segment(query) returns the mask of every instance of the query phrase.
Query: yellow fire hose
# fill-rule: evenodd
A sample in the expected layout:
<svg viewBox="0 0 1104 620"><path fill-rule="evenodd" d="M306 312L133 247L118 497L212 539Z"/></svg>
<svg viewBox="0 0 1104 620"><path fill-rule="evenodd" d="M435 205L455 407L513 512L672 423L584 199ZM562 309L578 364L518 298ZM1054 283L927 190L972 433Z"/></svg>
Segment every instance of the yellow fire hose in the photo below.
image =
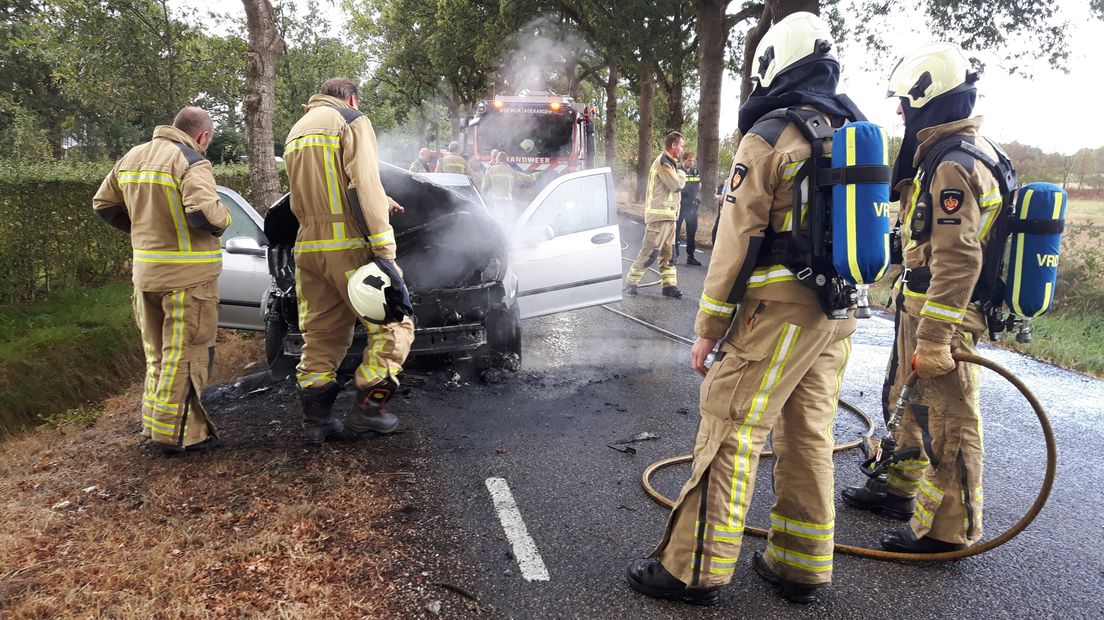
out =
<svg viewBox="0 0 1104 620"><path fill-rule="evenodd" d="M1046 503L1055 478L1057 465L1057 447L1052 428L1041 404L1032 392L1019 378L1003 367L990 360L976 355L960 354L953 357L957 362L977 364L1001 375L1022 393L1033 409L1041 425L1047 449L1047 463L1042 486L1030 509L1010 528L994 538L958 551L926 554L899 553L835 543L835 552L876 559L915 562L940 562L960 559L984 553L1009 541L1025 529L1036 517ZM664 459L651 464L644 470L641 483L646 493L657 502L669 508L674 506L674 502L657 491L650 483L650 477L656 471L667 466L692 461L692 454ZM863 437L869 437L873 430L873 423L867 415L852 404L841 399L840 404L863 418L869 427ZM744 531L752 536L767 537L767 530L747 526ZM834 452L850 449L861 444L861 439L835 446ZM915 384L917 378L913 372L905 382L910 386ZM764 451L760 456L772 456L774 452Z"/></svg>

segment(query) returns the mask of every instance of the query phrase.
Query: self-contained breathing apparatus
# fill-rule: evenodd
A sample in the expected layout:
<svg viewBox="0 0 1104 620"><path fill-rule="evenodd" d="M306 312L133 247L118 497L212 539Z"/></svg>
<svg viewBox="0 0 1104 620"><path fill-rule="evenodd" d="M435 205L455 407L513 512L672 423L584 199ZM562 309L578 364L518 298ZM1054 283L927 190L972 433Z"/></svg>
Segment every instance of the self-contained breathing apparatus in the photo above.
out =
<svg viewBox="0 0 1104 620"><path fill-rule="evenodd" d="M788 232L768 229L755 263L759 266L781 264L791 270L798 280L815 291L824 310L830 319L847 319L849 308L856 307L856 318L868 318L870 314L867 293L868 286L882 277L889 264L889 183L891 172L888 162L888 139L880 126L864 121L850 122L835 130L817 111L794 107L770 112L761 119L784 118L796 126L811 145L812 155L799 167L793 180L793 201ZM826 143L832 140L832 154L826 154Z"/></svg>

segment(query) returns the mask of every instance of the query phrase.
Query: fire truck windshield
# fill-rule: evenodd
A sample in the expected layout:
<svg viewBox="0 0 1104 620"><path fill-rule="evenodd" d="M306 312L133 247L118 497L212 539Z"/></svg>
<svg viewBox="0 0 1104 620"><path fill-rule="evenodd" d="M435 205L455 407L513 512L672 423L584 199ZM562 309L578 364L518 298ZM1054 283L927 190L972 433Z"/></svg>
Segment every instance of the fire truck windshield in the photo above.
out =
<svg viewBox="0 0 1104 620"><path fill-rule="evenodd" d="M572 114L529 113L518 111L488 113L475 127L477 148L480 158L489 157L491 150L497 149L512 157L568 157L572 154L575 122Z"/></svg>

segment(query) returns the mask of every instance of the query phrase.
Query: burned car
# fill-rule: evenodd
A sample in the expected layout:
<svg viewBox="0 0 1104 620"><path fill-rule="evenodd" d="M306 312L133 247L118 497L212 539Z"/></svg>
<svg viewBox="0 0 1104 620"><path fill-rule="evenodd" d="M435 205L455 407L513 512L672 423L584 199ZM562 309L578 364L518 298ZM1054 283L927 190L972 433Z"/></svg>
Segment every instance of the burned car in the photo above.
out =
<svg viewBox="0 0 1104 620"><path fill-rule="evenodd" d="M381 163L381 179L388 195L404 206L406 212L391 216L397 242L397 262L403 268L414 306L415 337L410 356L457 362L472 362L478 367L517 364L521 354L521 319L621 300L621 259L611 171L607 168L578 172L555 179L505 227L493 217L468 178L462 175L415 174ZM278 374L291 373L300 354L303 338L298 326L293 247L298 226L286 195L272 207L263 220L237 195L220 188L220 195L235 219L257 227L249 234L224 235L224 272L220 280L220 326L264 331L268 360ZM351 372L359 361L367 334L359 324L341 370ZM258 297L258 272L263 271L266 287Z"/></svg>

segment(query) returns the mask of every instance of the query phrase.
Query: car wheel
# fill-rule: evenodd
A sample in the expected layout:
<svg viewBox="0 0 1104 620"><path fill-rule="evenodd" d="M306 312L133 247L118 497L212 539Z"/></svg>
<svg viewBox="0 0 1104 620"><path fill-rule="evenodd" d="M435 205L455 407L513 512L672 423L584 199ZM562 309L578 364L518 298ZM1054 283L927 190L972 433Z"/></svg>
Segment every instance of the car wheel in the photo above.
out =
<svg viewBox="0 0 1104 620"><path fill-rule="evenodd" d="M520 316L517 306L507 309L496 309L489 312L485 324L487 335L487 344L478 351L476 356L477 366L481 369L493 367L516 371L520 369L522 349Z"/></svg>

